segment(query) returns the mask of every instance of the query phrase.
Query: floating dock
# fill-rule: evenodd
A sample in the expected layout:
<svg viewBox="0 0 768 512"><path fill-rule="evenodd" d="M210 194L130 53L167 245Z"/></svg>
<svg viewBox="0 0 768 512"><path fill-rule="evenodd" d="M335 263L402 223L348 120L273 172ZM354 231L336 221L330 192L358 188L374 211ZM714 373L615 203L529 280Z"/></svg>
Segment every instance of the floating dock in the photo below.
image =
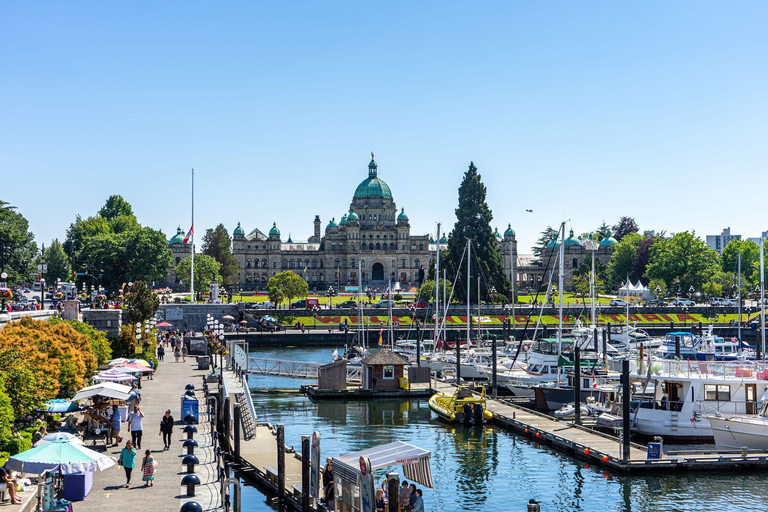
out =
<svg viewBox="0 0 768 512"><path fill-rule="evenodd" d="M358 386L349 386L345 389L337 390L320 389L315 385L305 385L301 387L301 392L313 399L335 399L358 400L383 399L401 399L405 400L414 399L429 399L436 391L431 388L401 389L383 390L369 390L361 388Z"/></svg>

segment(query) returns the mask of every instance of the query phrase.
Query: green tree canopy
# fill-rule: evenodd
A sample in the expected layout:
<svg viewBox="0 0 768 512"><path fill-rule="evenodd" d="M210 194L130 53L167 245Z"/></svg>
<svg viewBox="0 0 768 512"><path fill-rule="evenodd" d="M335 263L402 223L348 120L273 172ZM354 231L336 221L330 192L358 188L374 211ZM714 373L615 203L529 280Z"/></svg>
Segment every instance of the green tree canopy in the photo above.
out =
<svg viewBox="0 0 768 512"><path fill-rule="evenodd" d="M493 287L499 293L508 297L511 285L505 272L497 241L490 224L493 218L492 213L486 202L486 189L475 165L471 162L458 191L458 206L455 211L457 219L448 241L448 257L446 263L448 275L452 280L458 275L457 283L464 283L464 287L456 285L455 296L459 301L466 301L467 268L465 264L460 264L468 240L472 240L472 263L473 283L475 276L481 276L483 285L481 292L484 301L489 298L489 290Z"/></svg>
<svg viewBox="0 0 768 512"><path fill-rule="evenodd" d="M721 260L721 267L724 272L735 274L738 269L738 255L741 251L741 271L750 281L755 275L758 279L754 284L759 284L759 262L760 250L758 244L750 240L731 240L724 249ZM747 283L742 283L744 287Z"/></svg>
<svg viewBox="0 0 768 512"><path fill-rule="evenodd" d="M535 259L533 264L537 266L542 266L543 263L541 259L542 254L545 252L547 244L556 239L559 232L550 226L547 227L541 234L535 245L532 248Z"/></svg>
<svg viewBox="0 0 768 512"><path fill-rule="evenodd" d="M36 270L33 264L38 251L34 240L34 236L29 230L29 223L21 214L17 212L15 207L4 201L0 200L0 263L7 274L9 284L20 284L29 281Z"/></svg>
<svg viewBox="0 0 768 512"><path fill-rule="evenodd" d="M635 283L641 276L635 275L633 272L638 255L638 249L644 238L636 233L631 233L623 238L623 240L617 245L609 263L606 277L608 281L610 289L617 289L621 283L625 282L628 276Z"/></svg>
<svg viewBox="0 0 768 512"><path fill-rule="evenodd" d="M417 297L429 301L434 301L436 288L435 286L435 282L432 278L431 280L426 280L417 293ZM451 283L446 280L441 278L439 281L439 290L440 296L439 298L441 305L443 300L443 294L445 291L445 297L450 300L453 289Z"/></svg>
<svg viewBox="0 0 768 512"><path fill-rule="evenodd" d="M129 283L124 290L124 303L126 307L127 319L127 324L134 324L138 322L143 322L152 318L160 307L160 300L158 295L151 290L143 280Z"/></svg>
<svg viewBox="0 0 768 512"><path fill-rule="evenodd" d="M209 291L211 283L216 282L220 283L222 279L219 273L221 265L213 258L207 255L200 254L195 256L194 271L195 280L194 285L196 292L205 292ZM183 281L185 290L189 290L189 277L191 274L191 257L184 258L175 268L176 279Z"/></svg>
<svg viewBox="0 0 768 512"><path fill-rule="evenodd" d="M636 222L634 218L626 216L622 216L619 220L617 224L613 226L613 235L616 240L620 242L624 237L628 235L633 233L637 233L639 229Z"/></svg>
<svg viewBox="0 0 768 512"><path fill-rule="evenodd" d="M678 233L670 239L660 239L651 247L651 257L647 269L646 274L649 279L662 279L673 293L677 291L687 294L691 286L695 290L700 290L702 285L710 279L718 269L720 265L718 253L710 248L692 232L687 232Z"/></svg>
<svg viewBox="0 0 768 512"><path fill-rule="evenodd" d="M277 305L285 299L290 303L295 299L306 297L308 294L308 285L306 281L292 271L283 271L270 278L267 284L267 290L270 300Z"/></svg>
<svg viewBox="0 0 768 512"><path fill-rule="evenodd" d="M604 220L601 225L597 229L595 232L595 240L599 242L605 238L611 237L612 233L611 228Z"/></svg>
<svg viewBox="0 0 768 512"><path fill-rule="evenodd" d="M61 243L55 239L45 253L45 262L47 266L46 280L54 284L58 278L63 282L72 281L72 273L68 258Z"/></svg>
<svg viewBox="0 0 768 512"><path fill-rule="evenodd" d="M131 205L120 195L112 195L107 200L104 205L99 211L99 216L110 222L119 217L124 216L134 216Z"/></svg>
<svg viewBox="0 0 768 512"><path fill-rule="evenodd" d="M221 264L220 273L222 277L224 286L230 286L232 285L239 270L239 266L237 260L231 251L232 243L231 239L226 229L223 224L219 224L215 229L207 229L205 235L203 236L202 253L212 257Z"/></svg>

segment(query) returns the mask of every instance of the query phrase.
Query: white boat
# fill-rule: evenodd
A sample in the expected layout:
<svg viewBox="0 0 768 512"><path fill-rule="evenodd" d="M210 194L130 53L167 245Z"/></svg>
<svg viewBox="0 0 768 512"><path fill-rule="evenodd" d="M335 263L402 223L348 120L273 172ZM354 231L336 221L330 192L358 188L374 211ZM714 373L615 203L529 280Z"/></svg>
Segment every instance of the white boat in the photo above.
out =
<svg viewBox="0 0 768 512"><path fill-rule="evenodd" d="M762 406L759 415L729 415L725 414L701 415L710 423L716 445L718 450L745 450L763 452L768 451L768 396L764 395L762 399Z"/></svg>
<svg viewBox="0 0 768 512"><path fill-rule="evenodd" d="M648 436L662 436L666 440L681 442L713 442L714 436L710 422L707 418L717 413L729 415L757 413L758 397L763 396L768 388L768 366L739 363L693 361L688 360L678 361L652 359L649 379L647 363L632 361L633 370L630 377L636 389L646 388L646 394L633 400L632 431ZM646 384L654 384L654 391L648 395Z"/></svg>

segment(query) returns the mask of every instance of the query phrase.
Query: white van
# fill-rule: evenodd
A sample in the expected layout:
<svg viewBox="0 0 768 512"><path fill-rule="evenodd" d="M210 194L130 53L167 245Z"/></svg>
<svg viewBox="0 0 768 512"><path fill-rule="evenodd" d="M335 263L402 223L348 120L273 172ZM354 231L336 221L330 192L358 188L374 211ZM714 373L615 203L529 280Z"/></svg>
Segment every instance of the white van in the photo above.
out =
<svg viewBox="0 0 768 512"><path fill-rule="evenodd" d="M77 298L77 288L75 284L71 283L59 283L57 291L62 293L65 299L73 299Z"/></svg>

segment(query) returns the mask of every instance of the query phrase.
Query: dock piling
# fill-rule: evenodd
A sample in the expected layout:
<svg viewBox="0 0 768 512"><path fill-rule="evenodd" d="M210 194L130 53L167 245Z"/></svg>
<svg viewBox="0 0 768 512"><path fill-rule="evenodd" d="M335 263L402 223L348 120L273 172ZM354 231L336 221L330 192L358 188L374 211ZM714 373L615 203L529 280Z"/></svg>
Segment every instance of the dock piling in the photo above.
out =
<svg viewBox="0 0 768 512"><path fill-rule="evenodd" d="M492 347L492 398L495 399L497 398L497 336L493 334Z"/></svg>
<svg viewBox="0 0 768 512"><path fill-rule="evenodd" d="M386 474L387 482L387 492L390 498L388 505L388 512L398 512L399 508L399 501L397 497L399 496L399 488L400 484L399 477L399 473L394 472L390 472Z"/></svg>
<svg viewBox="0 0 768 512"><path fill-rule="evenodd" d="M285 494L285 439L284 425L279 423L276 427L277 457L277 487L279 504L282 504L284 500Z"/></svg>
<svg viewBox="0 0 768 512"><path fill-rule="evenodd" d="M577 426L581 424L581 411L580 407L581 403L580 401L581 395L581 376L580 353L580 348L575 344L574 351L574 403L575 411L574 422Z"/></svg>
<svg viewBox="0 0 768 512"><path fill-rule="evenodd" d="M234 428L234 450L235 454L239 457L240 452L241 440L241 416L242 414L240 406L237 402L234 406Z"/></svg>
<svg viewBox="0 0 768 512"><path fill-rule="evenodd" d="M622 361L622 419L622 428L623 432L622 447L622 458L624 462L630 459L630 400L631 398L630 393L629 360L626 359Z"/></svg>
<svg viewBox="0 0 768 512"><path fill-rule="evenodd" d="M302 435L301 440L302 440L301 481L301 502L302 512L310 512L310 464L311 460L310 449L310 435Z"/></svg>

